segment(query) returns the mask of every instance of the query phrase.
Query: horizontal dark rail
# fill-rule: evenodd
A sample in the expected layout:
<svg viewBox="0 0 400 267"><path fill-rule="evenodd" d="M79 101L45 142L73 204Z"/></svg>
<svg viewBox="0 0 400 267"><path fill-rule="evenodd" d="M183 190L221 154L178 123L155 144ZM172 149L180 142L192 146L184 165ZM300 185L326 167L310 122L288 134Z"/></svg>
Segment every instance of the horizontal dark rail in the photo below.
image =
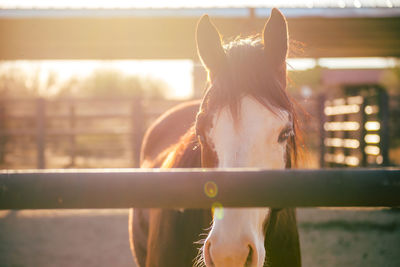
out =
<svg viewBox="0 0 400 267"><path fill-rule="evenodd" d="M125 169L121 170L59 170L37 171L0 171L0 209L57 209L150 207L169 208L208 208L216 203L225 207L245 207L268 206L272 207L363 206L400 206L400 169L334 169L312 170L225 170L179 169L165 170Z"/></svg>

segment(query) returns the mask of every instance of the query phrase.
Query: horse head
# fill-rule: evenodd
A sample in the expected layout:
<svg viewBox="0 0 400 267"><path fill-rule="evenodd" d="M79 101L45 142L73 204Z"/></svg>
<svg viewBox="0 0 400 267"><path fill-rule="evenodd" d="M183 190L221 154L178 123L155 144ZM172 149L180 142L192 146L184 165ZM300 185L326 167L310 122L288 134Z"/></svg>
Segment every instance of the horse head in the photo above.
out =
<svg viewBox="0 0 400 267"><path fill-rule="evenodd" d="M202 166L208 168L237 168L250 167L268 169L283 169L292 166L295 154L297 121L293 105L286 91L286 61L288 50L288 35L286 19L280 11L273 9L261 35L240 39L224 44L217 29L206 14L198 23L196 34L196 40L199 57L208 72L209 86L203 99L195 126L201 149ZM268 260L268 251L266 251L267 230L272 210L268 208L219 208L214 210L222 216L214 216L212 227L203 245L203 257L206 267L224 267L263 266Z"/></svg>

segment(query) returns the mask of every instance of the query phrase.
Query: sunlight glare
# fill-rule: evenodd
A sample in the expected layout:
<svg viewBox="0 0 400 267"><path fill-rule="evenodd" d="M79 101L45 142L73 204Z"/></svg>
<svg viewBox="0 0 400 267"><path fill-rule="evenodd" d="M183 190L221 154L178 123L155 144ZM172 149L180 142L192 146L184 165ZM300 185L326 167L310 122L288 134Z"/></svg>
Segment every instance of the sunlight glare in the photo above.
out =
<svg viewBox="0 0 400 267"><path fill-rule="evenodd" d="M86 60L50 60L38 61L19 60L15 61L5 61L0 64L0 74L12 69L19 69L28 75L28 77L38 74L41 80L46 80L50 73L55 73L60 84L73 77L80 79L89 75L94 71L98 69L111 69L119 71L127 75L137 75L146 78L154 78L165 82L171 90L167 91L167 98L176 99L182 99L191 98L193 91L193 84L192 77L193 65L191 60L112 60L108 61ZM57 92L57 87L50 92L46 92L53 94ZM45 91L49 88L43 88L42 91Z"/></svg>
<svg viewBox="0 0 400 267"><path fill-rule="evenodd" d="M322 58L317 61L319 66L334 69L371 69L392 68L398 64L395 58L390 58L368 57L370 58Z"/></svg>

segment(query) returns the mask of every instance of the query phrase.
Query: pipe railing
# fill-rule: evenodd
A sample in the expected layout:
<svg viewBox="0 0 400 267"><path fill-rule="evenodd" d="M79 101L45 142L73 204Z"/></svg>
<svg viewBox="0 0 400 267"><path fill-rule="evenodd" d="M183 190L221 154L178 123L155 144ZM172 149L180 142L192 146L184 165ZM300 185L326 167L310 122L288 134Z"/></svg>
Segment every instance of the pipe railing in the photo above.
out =
<svg viewBox="0 0 400 267"><path fill-rule="evenodd" d="M278 170L232 169L221 170L209 169L148 169L64 170L0 171L0 209L80 209L103 208L127 208L131 207L150 208L209 208L214 205L226 207L319 207L384 206L393 207L400 206L400 169L330 169L308 170Z"/></svg>

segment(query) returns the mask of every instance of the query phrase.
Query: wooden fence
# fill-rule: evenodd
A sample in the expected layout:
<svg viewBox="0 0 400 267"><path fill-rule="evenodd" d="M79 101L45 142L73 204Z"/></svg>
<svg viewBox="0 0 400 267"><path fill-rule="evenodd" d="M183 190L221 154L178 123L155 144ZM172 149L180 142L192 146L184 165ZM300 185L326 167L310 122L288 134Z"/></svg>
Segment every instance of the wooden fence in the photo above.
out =
<svg viewBox="0 0 400 267"><path fill-rule="evenodd" d="M320 102L321 110L321 120L320 124L321 140L320 146L321 148L321 167L356 167L361 166L365 167L382 166L389 166L389 101L388 96L384 89L374 85L364 86L357 86L357 94L338 98L329 99L321 98Z"/></svg>
<svg viewBox="0 0 400 267"><path fill-rule="evenodd" d="M132 167L137 167L139 163L139 155L141 142L144 131L150 121L170 107L178 103L178 101L157 100L125 99L118 98L110 99L61 99L47 100L41 98L37 99L4 99L0 101L0 162L4 161L8 152L6 147L11 138L21 138L28 137L35 144L36 156L36 168L41 169L46 168L46 150L48 146L48 137L62 138L67 143L70 161L69 166L74 167L77 154L77 137L85 135L90 136L108 135L119 136L123 135L128 137L129 149L131 156ZM117 119L122 121L121 125L114 125L110 127L86 127L87 124ZM100 108L93 107L100 104ZM62 127L56 126L62 123ZM107 107L102 109L101 105Z"/></svg>
<svg viewBox="0 0 400 267"><path fill-rule="evenodd" d="M150 100L114 98L108 99L85 98L47 100L43 99L0 99L0 165L5 161L7 156L16 151L16 145L21 145L26 138L33 147L29 148L22 147L23 150L30 151L29 158L33 163L23 168L51 168L98 167L97 163L93 166L83 166L79 164L79 159L112 154L112 158L124 157L126 164L122 166L116 165L115 167L138 167L141 140L143 132L156 117L169 108L179 103L179 101L163 100ZM388 105L380 102L386 101L384 97L343 97L339 99L327 99L322 96L303 99L299 96L295 97L310 115L308 120L303 120L306 141L309 149L320 155L320 162L315 161L314 167L350 166L345 162L358 166L386 166L388 163L389 133L392 141L397 141L399 131L398 119L400 96L390 97ZM98 138L105 135L115 138L123 139L123 143L118 146L113 143L102 140L92 147L84 146L79 142L79 138L87 136L87 140ZM50 164L54 155L45 152L67 146L61 153L68 163L61 165ZM338 123L345 121L354 121L360 124L358 131L332 131L337 126L346 126ZM379 135L379 144L369 144L369 150L379 145L380 154L376 155L368 155L365 151L368 141L376 141L367 139ZM380 131L372 131L368 137L364 127L366 121L380 121ZM53 146L50 138L62 140ZM371 165L364 164L369 158L376 163ZM112 167L106 158L107 163L99 167ZM91 127L92 124L102 124L99 126ZM117 122L110 124L108 122L117 120ZM357 143L358 147L352 148Z"/></svg>

